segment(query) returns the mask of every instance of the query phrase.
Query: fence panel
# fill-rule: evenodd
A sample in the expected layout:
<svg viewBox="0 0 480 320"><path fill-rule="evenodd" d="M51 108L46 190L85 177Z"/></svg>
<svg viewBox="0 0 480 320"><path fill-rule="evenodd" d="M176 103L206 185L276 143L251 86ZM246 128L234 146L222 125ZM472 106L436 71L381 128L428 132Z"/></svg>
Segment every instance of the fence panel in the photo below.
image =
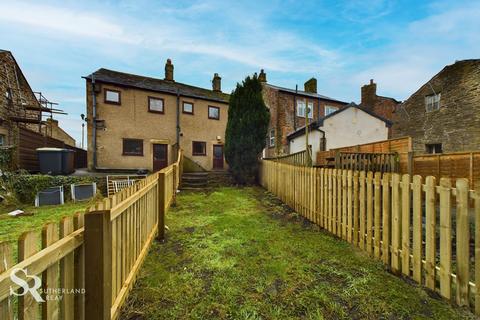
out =
<svg viewBox="0 0 480 320"><path fill-rule="evenodd" d="M260 165L260 182L263 187L277 195L287 204L314 223L366 251L371 255L380 260L394 272L403 274L461 306L468 306L475 310L476 315L480 315L480 295L476 288L480 280L480 193L469 188L468 179L456 179L454 186L450 179L445 178L438 180L432 176L427 176L424 183L420 175L413 176L385 173L360 172L351 170L306 168L273 161L263 160ZM311 201L312 189L316 198ZM287 185L290 192L282 191ZM471 234L471 229L475 231L473 240Z"/></svg>
<svg viewBox="0 0 480 320"><path fill-rule="evenodd" d="M49 223L42 228L41 240L37 231L25 232L18 241L18 263L14 263L11 244L0 242L0 319L80 319L118 319L120 309L128 295L155 236L163 240L164 233L164 214L175 200L176 191L180 181L182 154L180 150L177 161L168 167L107 198L97 202L86 210L86 214L77 213L72 217L62 219L59 224ZM29 293L19 296L17 302L12 298L10 290L17 290L22 293L21 283L12 281L11 274L18 269L14 274L24 281L28 281L30 289L35 287L38 278L43 289L43 301L36 301L36 296ZM50 299L57 295L59 299ZM57 288L64 289L60 293Z"/></svg>

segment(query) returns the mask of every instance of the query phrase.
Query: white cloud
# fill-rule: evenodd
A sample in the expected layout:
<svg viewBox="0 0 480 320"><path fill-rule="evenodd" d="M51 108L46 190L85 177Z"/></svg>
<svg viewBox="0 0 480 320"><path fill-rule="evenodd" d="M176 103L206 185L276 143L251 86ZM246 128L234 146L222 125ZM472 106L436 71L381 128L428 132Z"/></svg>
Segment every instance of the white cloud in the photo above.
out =
<svg viewBox="0 0 480 320"><path fill-rule="evenodd" d="M86 12L30 3L25 3L12 1L8 2L0 3L0 19L4 22L21 24L30 26L36 29L44 29L49 32L55 33L66 34L88 38L101 39L105 39L134 44L140 42L140 37L127 33L123 27L110 21L105 17L90 12Z"/></svg>

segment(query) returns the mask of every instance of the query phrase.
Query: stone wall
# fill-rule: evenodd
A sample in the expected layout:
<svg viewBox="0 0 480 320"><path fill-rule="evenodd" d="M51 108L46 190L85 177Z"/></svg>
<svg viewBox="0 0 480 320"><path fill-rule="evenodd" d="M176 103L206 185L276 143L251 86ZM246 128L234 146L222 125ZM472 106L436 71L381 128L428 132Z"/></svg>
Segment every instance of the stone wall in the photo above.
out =
<svg viewBox="0 0 480 320"><path fill-rule="evenodd" d="M397 109L394 115L393 137L409 136L413 137L413 150L420 153L425 153L427 144L437 144L441 143L443 152L450 152L476 150L480 150L480 60L463 60L447 66L424 85L401 105ZM441 93L440 108L434 111L426 112L425 97L434 93Z"/></svg>
<svg viewBox="0 0 480 320"><path fill-rule="evenodd" d="M96 95L97 107L97 120L104 120L104 127L97 129L97 169L109 169L113 170L126 169L144 169L153 170L153 144L168 144L168 159L170 164L177 159L175 151L177 124L177 95L150 91L129 87L125 87L102 83L97 80L100 90ZM213 170L213 145L223 145L225 141L225 133L228 116L228 104L195 98L180 96L180 146L184 152L185 156L206 170ZM86 84L87 114L88 162L89 169L94 169L93 158L93 127L92 122L93 116L92 93L91 82L87 79ZM143 140L143 156L122 155L122 144L123 138ZM104 89L116 90L121 92L121 105L104 103ZM148 111L148 97L160 98L164 100L164 113L153 113ZM192 141L206 142L206 155L192 155ZM220 120L209 119L208 114L209 105L220 108ZM183 102L188 102L194 105L193 114L182 113ZM224 161L224 169L229 168Z"/></svg>
<svg viewBox="0 0 480 320"><path fill-rule="evenodd" d="M6 139L6 144L13 145L18 145L18 126L22 126L34 131L39 132L40 128L39 124L32 124L18 123L10 120L11 117L26 118L38 120L40 115L40 111L28 110L24 108L28 106L35 107L39 107L38 102L28 83L13 56L10 52L0 50L0 134L4 135Z"/></svg>
<svg viewBox="0 0 480 320"><path fill-rule="evenodd" d="M74 147L76 142L74 138L73 138L61 128L59 127L58 122L57 120L47 119L46 123L43 127L42 132L46 135L55 139L63 141L66 144Z"/></svg>

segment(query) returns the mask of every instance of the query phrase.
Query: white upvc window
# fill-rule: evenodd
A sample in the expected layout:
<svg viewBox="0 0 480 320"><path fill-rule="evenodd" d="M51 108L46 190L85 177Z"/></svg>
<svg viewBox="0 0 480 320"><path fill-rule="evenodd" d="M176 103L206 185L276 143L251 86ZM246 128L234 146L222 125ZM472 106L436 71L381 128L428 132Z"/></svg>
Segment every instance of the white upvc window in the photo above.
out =
<svg viewBox="0 0 480 320"><path fill-rule="evenodd" d="M273 129L270 130L269 141L269 146L271 147L275 146L275 130Z"/></svg>
<svg viewBox="0 0 480 320"><path fill-rule="evenodd" d="M313 102L308 102L308 118L313 119Z"/></svg>
<svg viewBox="0 0 480 320"><path fill-rule="evenodd" d="M339 109L336 107L330 106L326 105L328 106L325 106L325 116L327 116L332 113L337 111Z"/></svg>
<svg viewBox="0 0 480 320"><path fill-rule="evenodd" d="M430 96L425 96L425 104L426 112L429 112L437 110L440 108L441 93L436 93L438 94L428 95Z"/></svg>
<svg viewBox="0 0 480 320"><path fill-rule="evenodd" d="M300 117L305 117L306 113L306 105L305 100L298 100L297 103L297 116ZM308 118L313 119L313 102L308 102Z"/></svg>

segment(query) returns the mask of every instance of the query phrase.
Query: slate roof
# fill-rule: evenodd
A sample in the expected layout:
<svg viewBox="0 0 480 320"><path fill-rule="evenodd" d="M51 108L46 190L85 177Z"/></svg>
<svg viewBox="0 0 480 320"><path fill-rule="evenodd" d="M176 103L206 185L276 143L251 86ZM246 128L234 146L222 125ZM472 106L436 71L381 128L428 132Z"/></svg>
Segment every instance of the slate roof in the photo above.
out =
<svg viewBox="0 0 480 320"><path fill-rule="evenodd" d="M332 101L347 104L347 102L342 101L323 95L315 93L312 93L304 91L287 88L277 86L270 84L267 83L266 86L267 86L274 89L285 92L313 98L320 98L320 99Z"/></svg>
<svg viewBox="0 0 480 320"><path fill-rule="evenodd" d="M102 68L83 78L91 80L93 74L96 81L122 86L129 87L176 95L178 93L183 96L187 97L203 99L217 102L228 103L229 99L229 95L221 92L216 92L211 90L193 86L177 82L168 81L161 79L154 78L120 72L103 68Z"/></svg>
<svg viewBox="0 0 480 320"><path fill-rule="evenodd" d="M332 117L350 108L356 108L384 122L387 127L391 127L393 123L389 120L380 116L373 112L363 107L358 105L353 102L347 105L347 106L332 113L320 119L309 124L309 130L315 129L324 132L320 128L322 127L325 119ZM304 134L305 132L305 126L304 126L286 136L288 140L295 138Z"/></svg>

